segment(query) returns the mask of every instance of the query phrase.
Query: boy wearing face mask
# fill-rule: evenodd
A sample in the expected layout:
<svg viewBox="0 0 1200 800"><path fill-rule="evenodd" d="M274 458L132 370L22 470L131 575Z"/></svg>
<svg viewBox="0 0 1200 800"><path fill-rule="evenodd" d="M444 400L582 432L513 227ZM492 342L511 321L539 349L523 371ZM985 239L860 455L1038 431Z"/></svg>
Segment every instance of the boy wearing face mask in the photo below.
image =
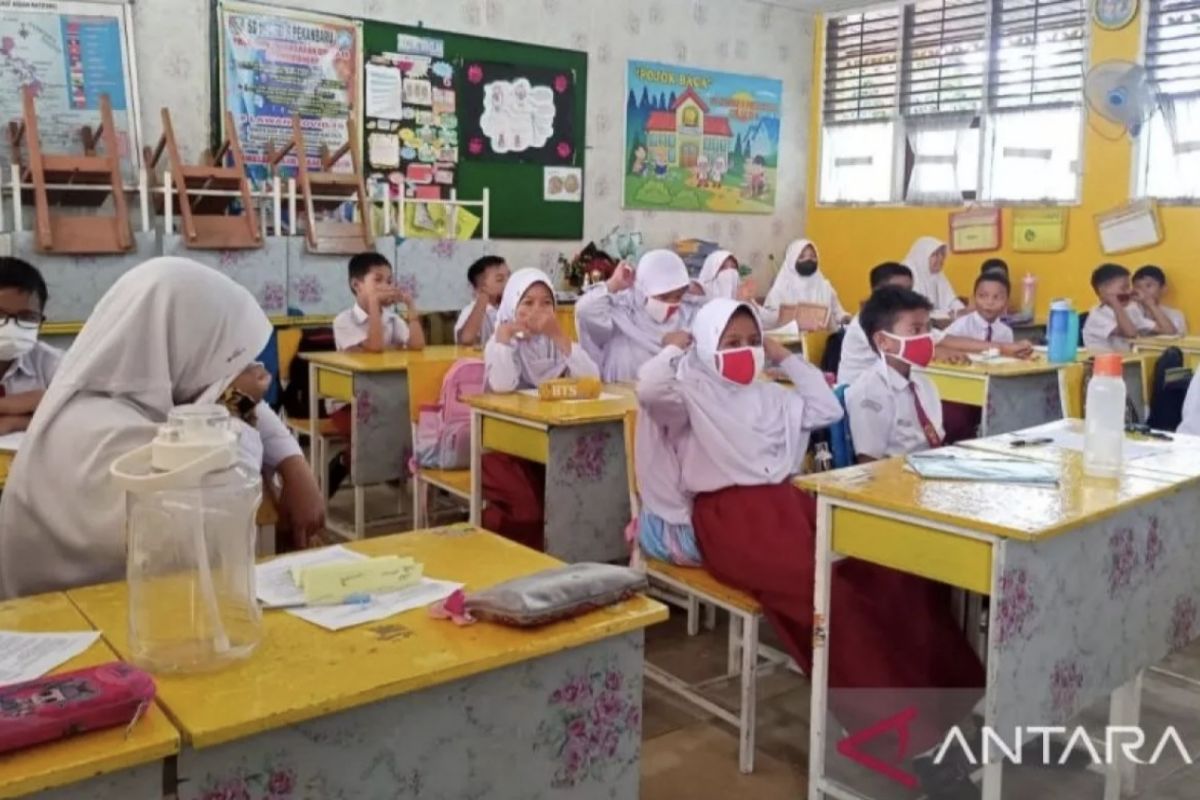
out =
<svg viewBox="0 0 1200 800"><path fill-rule="evenodd" d="M1090 311L1082 332L1084 346L1091 353L1128 352L1132 349L1131 340L1140 336L1175 333L1173 326L1157 306L1158 318L1147 317L1135 299L1129 271L1120 265L1110 263L1101 265L1093 272L1091 284L1100 302Z"/></svg>
<svg viewBox="0 0 1200 800"><path fill-rule="evenodd" d="M852 439L859 462L863 463L897 455L903 455L941 446L945 436L940 398L936 388L928 377L912 368L928 366L933 357L935 345L930 330L930 317L933 307L929 300L911 290L888 286L875 291L859 315L860 323L879 360L876 366L860 375L845 393Z"/></svg>
<svg viewBox="0 0 1200 800"><path fill-rule="evenodd" d="M43 321L48 292L43 278L37 269L23 260L9 257L0 257L0 379L0 434L25 430L54 375L62 358L62 352L38 340L38 332Z"/></svg>

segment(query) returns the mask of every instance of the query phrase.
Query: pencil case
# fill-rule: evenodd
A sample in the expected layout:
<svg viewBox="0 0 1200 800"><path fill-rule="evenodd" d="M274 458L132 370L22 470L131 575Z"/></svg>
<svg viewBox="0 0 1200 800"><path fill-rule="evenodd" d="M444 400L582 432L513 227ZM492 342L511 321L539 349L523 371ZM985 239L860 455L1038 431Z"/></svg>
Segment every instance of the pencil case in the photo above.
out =
<svg viewBox="0 0 1200 800"><path fill-rule="evenodd" d="M545 381L538 386L539 397L543 400L579 400L596 399L601 395L602 384L599 379L591 377L582 377L580 378L562 378Z"/></svg>

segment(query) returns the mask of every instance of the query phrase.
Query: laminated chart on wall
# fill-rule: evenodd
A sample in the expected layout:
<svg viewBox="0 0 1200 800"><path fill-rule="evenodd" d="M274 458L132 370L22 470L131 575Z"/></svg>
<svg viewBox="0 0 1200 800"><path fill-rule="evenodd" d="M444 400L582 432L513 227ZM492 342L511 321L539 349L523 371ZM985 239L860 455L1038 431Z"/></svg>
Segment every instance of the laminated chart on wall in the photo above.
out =
<svg viewBox="0 0 1200 800"><path fill-rule="evenodd" d="M1052 209L1036 209L1014 208L1012 212L1012 249L1017 252L1029 252L1054 253L1064 251L1066 244L1068 210L1064 208Z"/></svg>
<svg viewBox="0 0 1200 800"><path fill-rule="evenodd" d="M993 251L1000 248L1001 211L996 208L973 208L950 214L950 246L953 253L967 253Z"/></svg>
<svg viewBox="0 0 1200 800"><path fill-rule="evenodd" d="M474 160L512 161L557 166L575 165L574 100L578 77L573 71L480 61L467 61L462 91L465 157Z"/></svg>
<svg viewBox="0 0 1200 800"><path fill-rule="evenodd" d="M1155 246L1163 240L1163 234L1154 203L1148 200L1140 200L1095 216L1102 251L1108 255L1130 252Z"/></svg>
<svg viewBox="0 0 1200 800"><path fill-rule="evenodd" d="M459 121L456 66L442 57L444 49L440 38L397 35L397 51L371 55L365 66L365 96L366 170L372 196L379 196L379 186L387 186L389 197L396 198L402 193L409 199L448 199L455 183L459 156Z"/></svg>
<svg viewBox="0 0 1200 800"><path fill-rule="evenodd" d="M226 109L232 112L248 170L257 183L268 177L267 153L271 145L281 146L292 137L292 114L300 113L311 169L320 170L320 151L323 145L335 151L348 140L348 126L361 124L361 24L353 20L225 0L219 6L219 99L222 120ZM297 155L292 153L283 162L284 175L294 172ZM352 170L349 154L336 164L335 171Z"/></svg>
<svg viewBox="0 0 1200 800"><path fill-rule="evenodd" d="M0 2L0 72L5 88L0 94L0 124L5 125L22 117L22 89L28 86L34 89L41 143L44 153L72 153L81 151L80 129L100 124L100 96L109 95L125 179L134 184L140 159L139 125L130 69L132 46L127 5L122 3L47 0L34 3ZM0 147L0 170L7 181L11 159L10 147Z"/></svg>

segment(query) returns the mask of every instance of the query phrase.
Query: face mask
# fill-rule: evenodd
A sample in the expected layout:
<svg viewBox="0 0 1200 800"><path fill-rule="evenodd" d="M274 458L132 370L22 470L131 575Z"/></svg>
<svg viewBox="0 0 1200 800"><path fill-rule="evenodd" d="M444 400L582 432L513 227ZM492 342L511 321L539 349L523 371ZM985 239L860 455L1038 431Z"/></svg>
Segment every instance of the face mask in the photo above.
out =
<svg viewBox="0 0 1200 800"><path fill-rule="evenodd" d="M733 269L729 269L719 273L714 280L713 285L715 296L728 298L732 299L735 298L739 282L739 276L737 270Z"/></svg>
<svg viewBox="0 0 1200 800"><path fill-rule="evenodd" d="M21 328L11 321L6 324L0 325L0 360L12 360L28 353L33 349L38 339L38 328Z"/></svg>
<svg viewBox="0 0 1200 800"><path fill-rule="evenodd" d="M811 259L801 260L796 262L795 268L798 274L804 277L808 277L814 274L818 268L818 261Z"/></svg>
<svg viewBox="0 0 1200 800"><path fill-rule="evenodd" d="M647 299L646 304L646 308L647 312L654 321L660 324L667 322L679 309L679 303L668 303L652 297Z"/></svg>
<svg viewBox="0 0 1200 800"><path fill-rule="evenodd" d="M909 337L903 337L884 331L884 335L901 343L901 348L899 354L888 354L908 364L919 367L926 367L933 359L935 344L931 334L925 334Z"/></svg>
<svg viewBox="0 0 1200 800"><path fill-rule="evenodd" d="M727 380L733 383L741 385L748 385L754 381L758 374L762 371L765 361L764 349L760 346L756 347L751 346L718 351L715 356L718 373Z"/></svg>

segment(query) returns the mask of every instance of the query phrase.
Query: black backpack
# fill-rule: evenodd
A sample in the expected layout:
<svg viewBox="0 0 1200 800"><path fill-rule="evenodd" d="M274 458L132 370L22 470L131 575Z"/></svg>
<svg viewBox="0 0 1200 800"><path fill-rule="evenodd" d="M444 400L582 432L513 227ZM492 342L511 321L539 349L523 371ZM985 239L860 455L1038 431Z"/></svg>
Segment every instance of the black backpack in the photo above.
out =
<svg viewBox="0 0 1200 800"><path fill-rule="evenodd" d="M1152 429L1167 431L1176 431L1182 419L1182 411L1192 376L1192 371L1185 367L1182 351L1177 347L1169 347L1159 357L1155 367L1148 423Z"/></svg>
<svg viewBox="0 0 1200 800"><path fill-rule="evenodd" d="M336 350L332 327L303 329L297 353L287 367L287 384L282 397L282 407L290 419L307 419L310 413L309 402L309 364L298 354L309 352L327 352ZM322 405L318 413L321 418L328 416Z"/></svg>

